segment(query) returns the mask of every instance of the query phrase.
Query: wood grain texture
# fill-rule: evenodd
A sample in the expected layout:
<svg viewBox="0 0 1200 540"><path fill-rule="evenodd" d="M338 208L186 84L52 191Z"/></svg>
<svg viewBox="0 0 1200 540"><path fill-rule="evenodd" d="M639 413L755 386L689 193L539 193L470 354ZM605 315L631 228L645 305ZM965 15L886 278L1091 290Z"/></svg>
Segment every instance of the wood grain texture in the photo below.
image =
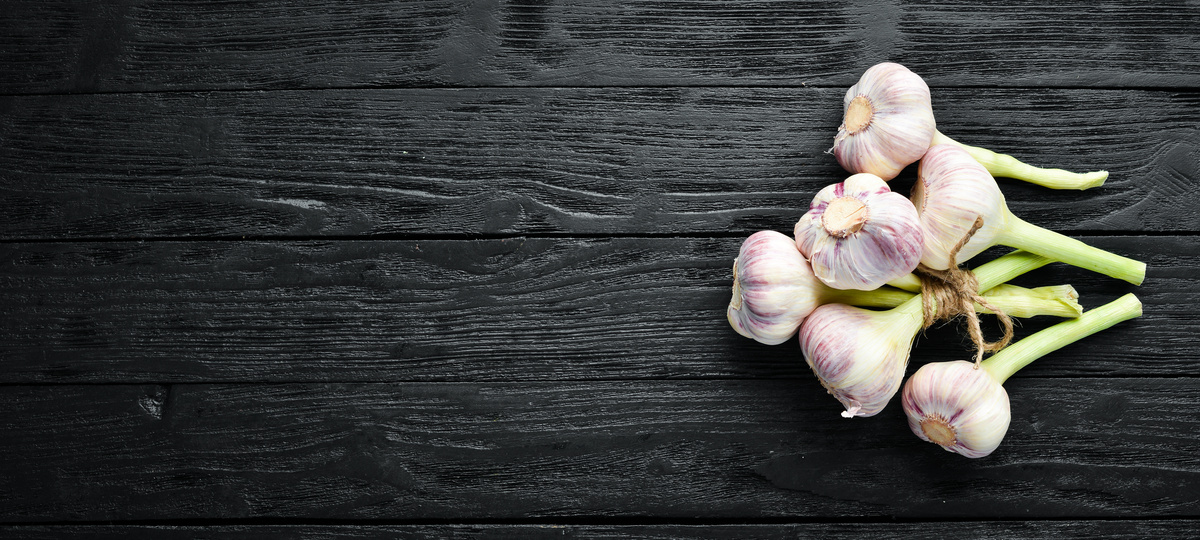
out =
<svg viewBox="0 0 1200 540"><path fill-rule="evenodd" d="M0 535L27 540L85 538L90 540L133 539L221 538L230 540L281 538L302 540L333 539L426 539L431 538L528 540L551 539L617 539L636 538L649 540L732 539L738 540L801 539L833 540L869 538L881 540L932 540L950 537L984 540L1063 539L1086 539L1091 540L1143 538L1193 540L1199 524L1193 520L1091 520L1087 521L1055 521L899 522L872 523L850 522L778 524L630 525L585 525L563 524L526 525L362 525L224 526L77 526L0 526Z"/></svg>
<svg viewBox="0 0 1200 540"><path fill-rule="evenodd" d="M1187 412L1200 407L1200 384L1196 378L1015 379L1008 384L1014 418L1003 445L988 458L970 461L913 437L895 404L871 419L845 420L819 385L786 380L724 381L642 381L458 384L453 383L115 386L9 386L0 388L0 448L4 453L0 519L9 522L243 518L486 520L639 518L678 519L840 518L975 519L1183 518L1200 512L1200 420Z"/></svg>
<svg viewBox="0 0 1200 540"><path fill-rule="evenodd" d="M827 150L841 118L841 90L810 89L523 89L317 91L299 92L0 97L0 193L7 211L0 215L0 239L31 239L498 234L743 234L762 229L790 230L817 190L847 177ZM939 128L962 141L1010 153L1035 164L1083 171L1105 169L1113 174L1103 187L1083 192L1058 192L1011 180L1002 181L1012 211L1041 226L1066 231L1200 231L1191 196L1200 186L1200 94L1138 91L972 89L938 91ZM914 177L911 169L893 184L905 193Z"/></svg>
<svg viewBox="0 0 1200 540"><path fill-rule="evenodd" d="M1046 3L1036 0L983 4L971 1L854 1L841 3L767 0L730 3L708 0L655 1L423 0L186 3L166 0L117 0L101 3L17 0L6 2L0 28L0 93L347 87L367 86L630 85L850 85L868 66L887 59L908 64L936 85L1146 87L1197 87L1200 83L1200 40L1196 40L1200 6L1190 1L1140 2L1125 1Z"/></svg>
<svg viewBox="0 0 1200 540"><path fill-rule="evenodd" d="M679 378L812 378L794 342L768 347L734 334L724 317L732 283L731 266L742 239L514 239L469 241L196 242L0 244L0 382L477 381ZM1015 281L1027 286L1073 283L1089 309L1131 291L1145 302L1145 315L1057 353L1027 370L1037 376L1200 376L1197 348L1200 265L1200 238L1188 237L1086 237L1091 244L1150 263L1147 280L1141 288L1064 265L1052 265ZM918 340L913 362L964 358L970 348L958 323L935 326ZM1017 332L1019 338L1057 321L1051 318L1026 319Z"/></svg>

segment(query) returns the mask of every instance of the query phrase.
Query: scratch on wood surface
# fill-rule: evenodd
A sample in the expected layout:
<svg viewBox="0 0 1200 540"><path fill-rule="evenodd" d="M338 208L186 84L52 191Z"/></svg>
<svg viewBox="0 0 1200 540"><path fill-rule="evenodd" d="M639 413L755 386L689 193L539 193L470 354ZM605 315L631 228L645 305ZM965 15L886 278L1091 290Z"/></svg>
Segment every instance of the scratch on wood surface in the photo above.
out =
<svg viewBox="0 0 1200 540"><path fill-rule="evenodd" d="M254 199L257 201L261 202L294 206L306 210L315 210L324 209L326 205L325 203L321 201L301 199L290 199L282 198L280 199Z"/></svg>

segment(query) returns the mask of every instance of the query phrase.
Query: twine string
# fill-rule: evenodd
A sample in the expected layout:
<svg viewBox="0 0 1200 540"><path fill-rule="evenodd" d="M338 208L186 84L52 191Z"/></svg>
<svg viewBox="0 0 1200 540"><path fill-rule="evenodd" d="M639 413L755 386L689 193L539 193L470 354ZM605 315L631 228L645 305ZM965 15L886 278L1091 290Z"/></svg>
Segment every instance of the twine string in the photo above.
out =
<svg viewBox="0 0 1200 540"><path fill-rule="evenodd" d="M948 320L961 315L966 318L970 337L976 347L976 367L981 362L985 353L1000 351L1012 341L1014 330L1011 317L987 302L980 293L977 279L973 273L958 267L956 259L959 252L983 225L983 217L977 217L973 225L949 253L948 270L935 270L920 264L915 271L922 284L922 304L925 329L940 320ZM993 312L1005 330L1003 336L997 341L989 342L984 339L978 315L973 307L976 303Z"/></svg>

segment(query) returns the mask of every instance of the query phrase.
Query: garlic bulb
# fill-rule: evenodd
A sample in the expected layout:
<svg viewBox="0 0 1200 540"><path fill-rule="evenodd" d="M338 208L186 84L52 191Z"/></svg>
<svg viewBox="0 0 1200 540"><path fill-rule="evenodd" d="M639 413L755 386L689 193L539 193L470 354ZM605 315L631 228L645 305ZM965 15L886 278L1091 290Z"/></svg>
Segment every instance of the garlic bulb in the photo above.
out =
<svg viewBox="0 0 1200 540"><path fill-rule="evenodd" d="M827 304L814 309L803 322L799 330L799 342L806 361L822 384L847 410L841 414L846 417L875 415L883 409L900 386L914 338L924 325L921 297L915 297L888 311L872 311L839 304ZM1052 262L1047 258L1024 252L1014 252L979 267L975 272L981 291L990 289L1015 277Z"/></svg>
<svg viewBox="0 0 1200 540"><path fill-rule="evenodd" d="M851 176L840 183L827 186L816 194L807 213L796 224L794 234L799 250L808 260L816 277L829 286L840 289L872 290L912 272L920 262L923 238L919 217L911 201L902 195L892 192L886 183L875 174L863 173Z"/></svg>
<svg viewBox="0 0 1200 540"><path fill-rule="evenodd" d="M910 428L919 438L970 458L977 458L989 455L999 446L1010 424L1011 414L1008 396L1002 385L1012 374L1040 357L1123 321L1141 316L1142 304L1133 294L1128 294L1110 303L1087 312L1078 318L1063 322L1034 334L1012 345L979 364L963 361L928 363L914 373L904 386L901 399Z"/></svg>
<svg viewBox="0 0 1200 540"><path fill-rule="evenodd" d="M903 168L921 158L930 145L936 129L929 88L921 78L900 64L882 63L869 68L855 85L848 90L844 98L844 119L838 130L833 150L836 159L846 170L856 173L872 173L887 181L898 175Z"/></svg>
<svg viewBox="0 0 1200 540"><path fill-rule="evenodd" d="M989 455L999 446L1010 424L1011 414L1007 392L987 371L977 368L974 362L960 361L926 363L906 382L901 397L902 406L907 416L910 429L922 439L939 445L949 451L973 458Z"/></svg>
<svg viewBox="0 0 1200 540"><path fill-rule="evenodd" d="M830 302L838 302L877 307L893 307L911 298L913 294L889 288L869 292L840 290L829 287L815 277L808 263L800 253L794 240L783 234L772 231L759 231L744 241L733 267L734 278L732 296L727 312L728 323L741 335L771 345L782 343L792 337L803 320L819 305Z"/></svg>
<svg viewBox="0 0 1200 540"><path fill-rule="evenodd" d="M1085 189L1101 185L1109 174L1105 171L1076 173L1058 169L1046 169L1030 166L1010 156L959 143L937 131L928 87L921 77L897 63L881 63L869 68L855 85L850 88L844 99L844 119L835 138L833 152L839 163L850 172L875 174L886 180L892 179L906 166L917 161L930 146L937 144L953 144L965 150L994 176L1010 177L1056 189Z"/></svg>
<svg viewBox="0 0 1200 540"><path fill-rule="evenodd" d="M941 270L949 268L951 252L973 226L977 218L982 218L982 226L957 253L956 262L964 262L993 245L1003 245L1022 249L1136 284L1144 280L1145 264L1091 246L1066 236L1031 224L1013 215L1008 209L1003 195L991 175L965 151L953 145L940 144L931 147L919 164L918 179L911 192L911 198L919 214L924 234L924 250L921 262L931 268Z"/></svg>
<svg viewBox="0 0 1200 540"><path fill-rule="evenodd" d="M872 311L841 304L826 304L814 310L799 329L800 345L806 361L823 386L845 407L842 417L871 416L879 413L894 395L902 381L913 339L924 323L919 310L904 310Z"/></svg>

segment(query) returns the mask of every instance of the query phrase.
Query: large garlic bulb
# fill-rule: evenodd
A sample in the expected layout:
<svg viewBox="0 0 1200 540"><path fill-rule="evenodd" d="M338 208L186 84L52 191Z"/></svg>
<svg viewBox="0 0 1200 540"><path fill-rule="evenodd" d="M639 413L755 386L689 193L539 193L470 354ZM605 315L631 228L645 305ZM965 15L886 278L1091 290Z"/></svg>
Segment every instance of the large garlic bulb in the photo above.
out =
<svg viewBox="0 0 1200 540"><path fill-rule="evenodd" d="M907 381L901 396L902 406L906 413L910 429L923 440L937 444L949 451L973 458L989 455L999 446L1009 427L1011 415L1007 392L986 370L980 369L973 362L953 361L926 363Z"/></svg>
<svg viewBox="0 0 1200 540"><path fill-rule="evenodd" d="M949 268L952 251L973 227L977 219L982 219L982 225L956 255L955 262L962 263L993 245L1003 245L1022 249L1139 285L1145 276L1145 264L1104 251L1058 233L1031 224L1011 214L999 188L990 174L964 150L955 145L939 144L930 148L920 163L917 182L912 189L911 198L919 215L924 234L924 247L921 262L931 268L941 270Z"/></svg>
<svg viewBox="0 0 1200 540"><path fill-rule="evenodd" d="M882 63L869 68L855 85L848 90L844 98L844 121L839 127L833 150L835 157L846 170L856 173L871 173L885 180L893 179L905 167L921 158L929 147L936 130L929 89L923 79L900 64Z"/></svg>
<svg viewBox="0 0 1200 540"><path fill-rule="evenodd" d="M807 213L796 224L794 233L798 249L808 260L816 277L829 286L840 289L872 290L913 271L921 260L923 239L919 217L912 202L902 195L892 192L886 183L876 175L864 173L851 176L842 182L828 186L816 194Z"/></svg>

